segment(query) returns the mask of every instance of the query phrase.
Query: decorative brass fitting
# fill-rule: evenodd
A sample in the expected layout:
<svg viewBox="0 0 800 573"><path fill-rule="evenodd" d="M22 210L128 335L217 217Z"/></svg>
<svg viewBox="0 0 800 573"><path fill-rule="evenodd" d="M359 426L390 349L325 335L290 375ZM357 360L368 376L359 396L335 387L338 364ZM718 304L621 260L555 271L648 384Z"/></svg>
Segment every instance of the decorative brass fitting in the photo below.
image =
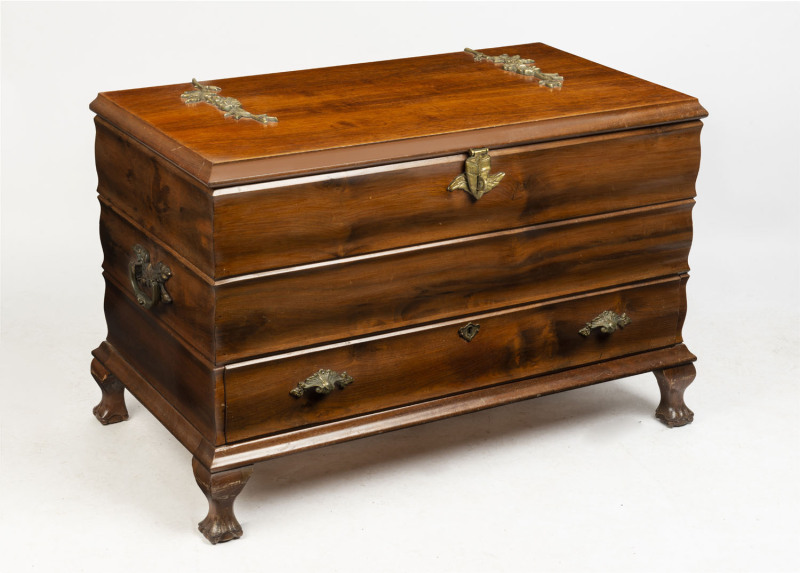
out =
<svg viewBox="0 0 800 573"><path fill-rule="evenodd" d="M142 246L138 244L133 247L134 256L129 263L129 278L138 302L144 308L149 309L158 302L171 303L172 299L165 287L166 281L170 279L172 275L170 268L162 262L151 264L149 252ZM149 294L145 291L149 289Z"/></svg>
<svg viewBox="0 0 800 573"><path fill-rule="evenodd" d="M488 148L469 149L469 156L465 162L465 172L457 176L448 187L448 191L452 191L456 189L462 189L468 193L477 200L497 186L505 175L504 172L491 174L491 161Z"/></svg>
<svg viewBox="0 0 800 573"><path fill-rule="evenodd" d="M469 48L465 48L465 52L469 53L474 56L474 61L483 61L483 60L502 65L504 70L519 74L525 76L531 76L539 79L539 85L551 88L558 88L562 87L564 78L560 75L555 73L545 73L541 71L539 67L534 65L534 60L522 58L518 55L510 56L503 54L499 56L489 56L481 52L476 51Z"/></svg>
<svg viewBox="0 0 800 573"><path fill-rule="evenodd" d="M630 318L624 313L620 315L610 310L606 310L596 317L590 322L586 323L585 327L578 332L587 338L590 334L592 329L599 328L602 333L612 333L619 328L623 328L632 322Z"/></svg>
<svg viewBox="0 0 800 573"><path fill-rule="evenodd" d="M193 78L192 83L196 89L184 92L181 96L185 104L204 103L211 105L224 112L224 117L232 117L237 120L242 119L251 119L264 124L278 122L277 117L271 116L265 114L255 115L243 109L240 101L231 97L223 97L217 93L222 90L220 87L200 84L197 80Z"/></svg>
<svg viewBox="0 0 800 573"><path fill-rule="evenodd" d="M458 332L460 337L469 342L477 335L480 329L480 324L470 322L466 325L460 328Z"/></svg>
<svg viewBox="0 0 800 573"><path fill-rule="evenodd" d="M305 380L297 384L295 388L290 391L290 395L296 398L303 396L306 390L314 389L316 393L324 395L330 394L336 388L343 389L355 380L345 372L340 373L329 369L321 369Z"/></svg>

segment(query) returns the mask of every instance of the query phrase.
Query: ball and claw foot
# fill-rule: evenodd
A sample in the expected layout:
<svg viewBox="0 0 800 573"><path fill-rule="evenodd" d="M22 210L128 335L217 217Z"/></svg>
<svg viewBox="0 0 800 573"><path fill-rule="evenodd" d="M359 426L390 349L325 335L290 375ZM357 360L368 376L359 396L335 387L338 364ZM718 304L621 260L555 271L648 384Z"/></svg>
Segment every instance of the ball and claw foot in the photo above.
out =
<svg viewBox="0 0 800 573"><path fill-rule="evenodd" d="M694 379L696 374L695 366L691 363L676 367L654 371L661 393L661 400L654 415L669 427L677 427L687 425L693 421L694 413L686 406L683 396L685 390Z"/></svg>
<svg viewBox="0 0 800 573"><path fill-rule="evenodd" d="M193 457L192 465L196 481L208 500L209 504L209 511L205 519L198 524L198 530L213 544L241 538L243 531L233 512L233 505L236 498L245 486L253 471L252 465L216 473L212 473Z"/></svg>
<svg viewBox="0 0 800 573"><path fill-rule="evenodd" d="M100 423L104 425L113 424L127 420L129 416L125 403L124 394L124 386L121 381L108 371L97 359L93 359L91 365L91 373L101 390L102 394L100 403L93 408L93 413Z"/></svg>

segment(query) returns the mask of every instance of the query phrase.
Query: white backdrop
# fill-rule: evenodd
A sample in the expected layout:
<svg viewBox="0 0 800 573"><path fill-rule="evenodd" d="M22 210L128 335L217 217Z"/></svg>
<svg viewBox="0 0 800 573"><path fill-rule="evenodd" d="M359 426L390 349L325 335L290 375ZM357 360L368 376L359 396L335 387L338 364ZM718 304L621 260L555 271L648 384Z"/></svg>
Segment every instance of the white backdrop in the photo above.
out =
<svg viewBox="0 0 800 573"><path fill-rule="evenodd" d="M264 4L173 3L33 4L2 3L2 362L0 457L0 563L6 571L254 571L797 571L800 504L798 344L798 237L800 177L800 82L797 69L799 4L446 3ZM641 376L260 464L236 506L246 537L212 548L195 529L207 506L192 477L189 454L132 398L129 422L101 428L90 413L100 394L89 374L90 352L105 336L90 100L101 91L421 55L540 41L698 97L711 114L705 123L685 340L698 357L698 378L686 395L696 423L670 431L652 418L658 394L653 376Z"/></svg>

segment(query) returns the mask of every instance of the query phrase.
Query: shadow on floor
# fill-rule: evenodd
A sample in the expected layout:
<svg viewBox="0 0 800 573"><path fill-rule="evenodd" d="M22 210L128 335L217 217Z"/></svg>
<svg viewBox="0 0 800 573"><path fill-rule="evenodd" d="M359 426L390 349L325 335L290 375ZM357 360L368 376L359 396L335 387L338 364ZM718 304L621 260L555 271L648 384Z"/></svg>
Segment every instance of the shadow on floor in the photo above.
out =
<svg viewBox="0 0 800 573"><path fill-rule="evenodd" d="M290 496L300 489L313 489L360 473L419 463L443 457L457 456L460 450L501 444L520 437L545 440L572 425L592 427L589 439L598 441L617 440L619 435L629 429L631 419L659 424L653 414L658 401L658 391L651 375L641 375L623 382L617 381L542 397L401 430L291 455L256 464L254 474L240 497L259 504L274 496ZM635 378L637 385L629 389ZM643 387L648 382L653 386Z"/></svg>

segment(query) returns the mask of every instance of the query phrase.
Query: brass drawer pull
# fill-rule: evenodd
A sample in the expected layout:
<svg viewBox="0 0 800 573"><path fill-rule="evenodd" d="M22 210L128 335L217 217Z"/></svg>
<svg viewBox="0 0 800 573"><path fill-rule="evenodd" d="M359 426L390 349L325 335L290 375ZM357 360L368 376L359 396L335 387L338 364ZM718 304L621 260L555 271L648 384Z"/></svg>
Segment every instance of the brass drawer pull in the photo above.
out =
<svg viewBox="0 0 800 573"><path fill-rule="evenodd" d="M321 369L305 380L297 384L295 388L290 391L290 395L296 398L303 396L306 390L314 389L316 393L325 395L329 394L336 388L343 389L353 382L353 378L345 372L340 373L329 369Z"/></svg>
<svg viewBox="0 0 800 573"><path fill-rule="evenodd" d="M151 264L149 252L142 246L138 244L133 247L134 256L129 263L129 278L138 302L144 308L149 309L158 302L171 303L172 299L165 287L166 281L170 279L172 275L170 268L162 262ZM149 289L149 294L145 291Z"/></svg>
<svg viewBox="0 0 800 573"><path fill-rule="evenodd" d="M497 186L505 175L504 172L491 174L491 161L488 148L469 149L469 156L466 160L465 165L465 172L457 176L450 184L447 189L451 191L458 189L464 190L477 200Z"/></svg>
<svg viewBox="0 0 800 573"><path fill-rule="evenodd" d="M632 322L630 318L624 313L620 315L610 310L606 310L596 317L590 322L586 323L585 327L578 332L587 338L590 334L592 329L599 328L602 333L611 333L617 330L617 328L623 328Z"/></svg>
<svg viewBox="0 0 800 573"><path fill-rule="evenodd" d="M460 328L458 332L460 337L469 342L477 335L480 329L480 324L470 322L466 325Z"/></svg>

